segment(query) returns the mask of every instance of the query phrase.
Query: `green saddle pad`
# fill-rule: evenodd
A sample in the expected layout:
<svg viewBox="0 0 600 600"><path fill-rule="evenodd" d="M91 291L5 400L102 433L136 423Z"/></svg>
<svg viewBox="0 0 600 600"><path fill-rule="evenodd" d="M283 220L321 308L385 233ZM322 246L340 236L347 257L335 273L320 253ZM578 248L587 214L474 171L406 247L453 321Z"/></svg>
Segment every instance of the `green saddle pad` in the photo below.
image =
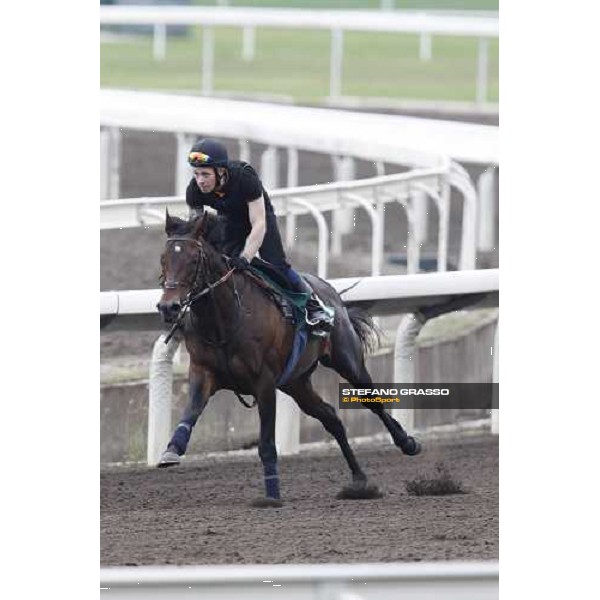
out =
<svg viewBox="0 0 600 600"><path fill-rule="evenodd" d="M294 313L294 323L297 329L306 324L306 304L310 298L310 294L302 292L296 292L284 287L279 284L272 278L259 266L251 264L249 268L251 272L262 280L276 291L280 295L291 303Z"/></svg>

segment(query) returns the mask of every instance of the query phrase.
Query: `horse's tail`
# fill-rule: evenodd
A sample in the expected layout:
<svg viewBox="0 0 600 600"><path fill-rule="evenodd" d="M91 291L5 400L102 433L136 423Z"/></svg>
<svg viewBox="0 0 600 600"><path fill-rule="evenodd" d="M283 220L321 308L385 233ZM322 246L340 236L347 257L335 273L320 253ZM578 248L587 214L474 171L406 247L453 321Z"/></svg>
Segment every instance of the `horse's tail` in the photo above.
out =
<svg viewBox="0 0 600 600"><path fill-rule="evenodd" d="M381 329L375 325L371 316L361 309L357 307L348 307L347 311L353 328L360 340L363 353L364 356L375 351L380 346L382 334Z"/></svg>

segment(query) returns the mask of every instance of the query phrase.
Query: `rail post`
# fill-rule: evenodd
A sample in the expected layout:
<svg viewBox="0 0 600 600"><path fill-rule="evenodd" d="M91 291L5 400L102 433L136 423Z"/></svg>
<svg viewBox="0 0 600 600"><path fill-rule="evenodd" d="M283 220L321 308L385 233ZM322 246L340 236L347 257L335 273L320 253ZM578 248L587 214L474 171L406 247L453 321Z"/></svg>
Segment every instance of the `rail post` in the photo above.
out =
<svg viewBox="0 0 600 600"><path fill-rule="evenodd" d="M203 27L203 41L202 64L202 94L205 96L210 96L213 91L214 52L214 33L212 27Z"/></svg>
<svg viewBox="0 0 600 600"><path fill-rule="evenodd" d="M278 390L276 396L276 407L277 415L276 422L275 441L278 454L282 456L298 454L300 443L300 411L295 401L289 396Z"/></svg>
<svg viewBox="0 0 600 600"><path fill-rule="evenodd" d="M397 330L394 351L394 382L400 384L410 384L415 382L416 340L424 324L416 315L411 313L403 316L400 322ZM414 409L404 409L400 408L390 410L391 415L408 431L414 429L415 418L414 417Z"/></svg>
<svg viewBox="0 0 600 600"><path fill-rule="evenodd" d="M152 359L149 370L149 399L148 424L147 462L149 466L157 465L162 452L166 449L171 431L171 417L173 370L173 359L180 343L178 336L173 336L168 344L164 344L165 334L161 334L154 344Z"/></svg>

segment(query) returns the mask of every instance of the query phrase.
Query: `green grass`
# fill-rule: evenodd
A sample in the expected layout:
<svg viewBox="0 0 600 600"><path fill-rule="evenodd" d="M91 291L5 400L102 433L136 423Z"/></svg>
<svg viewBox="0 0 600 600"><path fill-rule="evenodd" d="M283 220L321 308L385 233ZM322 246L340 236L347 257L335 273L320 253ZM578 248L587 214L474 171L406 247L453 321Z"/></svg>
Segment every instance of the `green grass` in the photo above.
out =
<svg viewBox="0 0 600 600"><path fill-rule="evenodd" d="M433 57L431 61L420 61L419 56L419 38L415 35L378 34L349 32L344 35L344 66L342 82L342 96L364 96L393 99L412 99L460 101L473 101L475 97L477 54L477 41L471 38L433 36ZM256 31L256 58L251 62L244 62L241 57L242 31L236 28L215 28L214 90L224 92L273 94L291 96L298 102L320 102L329 95L330 33L321 31L291 31L261 28ZM102 42L101 47L101 86L136 89L172 90L199 93L201 88L201 32L195 27L186 38L170 37L167 44L167 59L162 62L153 60L151 36L138 36L122 41ZM488 101L498 102L498 41L490 41Z"/></svg>

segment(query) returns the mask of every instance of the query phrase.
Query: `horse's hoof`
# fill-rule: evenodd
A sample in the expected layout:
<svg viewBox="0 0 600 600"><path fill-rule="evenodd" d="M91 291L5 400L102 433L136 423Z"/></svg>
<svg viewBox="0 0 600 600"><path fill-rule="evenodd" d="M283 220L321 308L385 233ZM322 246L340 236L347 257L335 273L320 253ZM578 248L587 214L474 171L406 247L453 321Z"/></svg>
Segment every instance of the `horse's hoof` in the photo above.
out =
<svg viewBox="0 0 600 600"><path fill-rule="evenodd" d="M166 451L162 454L157 466L158 468L162 468L179 465L181 462L181 457L177 453L170 451Z"/></svg>
<svg viewBox="0 0 600 600"><path fill-rule="evenodd" d="M420 443L413 437L409 437L406 444L402 448L403 454L410 456L415 456L421 453L422 447Z"/></svg>
<svg viewBox="0 0 600 600"><path fill-rule="evenodd" d="M374 499L381 498L383 494L376 485L368 485L366 481L357 481L343 488L337 495L337 499L347 499L351 500L366 499Z"/></svg>
<svg viewBox="0 0 600 600"><path fill-rule="evenodd" d="M252 501L251 506L259 508L280 508L284 505L281 499L278 499L266 497L262 497Z"/></svg>

